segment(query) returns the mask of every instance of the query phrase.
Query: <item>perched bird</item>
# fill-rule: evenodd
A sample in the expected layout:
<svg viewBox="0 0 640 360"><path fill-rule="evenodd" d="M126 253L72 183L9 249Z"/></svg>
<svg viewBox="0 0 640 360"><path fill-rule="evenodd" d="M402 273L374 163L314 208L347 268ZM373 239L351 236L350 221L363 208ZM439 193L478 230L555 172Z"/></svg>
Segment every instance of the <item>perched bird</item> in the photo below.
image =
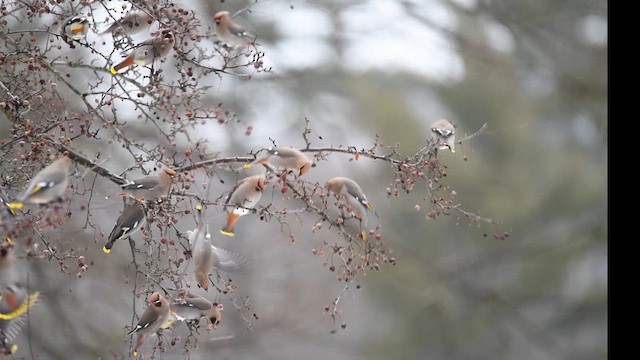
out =
<svg viewBox="0 0 640 360"><path fill-rule="evenodd" d="M62 156L43 169L34 176L26 189L22 194L18 196L18 201L10 204L11 209L18 209L23 207L25 203L40 204L49 204L62 198L69 182L69 172L71 165L71 160L66 156Z"/></svg>
<svg viewBox="0 0 640 360"><path fill-rule="evenodd" d="M141 201L153 201L161 197L168 195L172 182L172 178L176 173L176 171L168 167L164 167L159 174L146 176L139 179L134 180L127 184L121 186L124 192L113 196L129 196Z"/></svg>
<svg viewBox="0 0 640 360"><path fill-rule="evenodd" d="M362 227L363 222L366 227L366 211L374 212L377 215L374 210L373 207L366 197L360 186L352 179L345 177L335 177L325 182L325 187L332 192L338 197L346 200L348 207L348 211L354 213L356 218L360 221ZM366 233L363 229L361 238L366 239Z"/></svg>
<svg viewBox="0 0 640 360"><path fill-rule="evenodd" d="M282 147L270 147L265 149L268 154L260 158L249 164L245 164L244 168L250 168L256 164L267 164L279 169L283 169L287 172L292 171L297 171L299 176L303 175L309 171L314 166L312 161L303 153L298 149Z"/></svg>
<svg viewBox="0 0 640 360"><path fill-rule="evenodd" d="M171 316L170 303L160 294L156 292L151 295L148 305L142 314L138 323L127 335L138 333L136 344L134 348L134 356L137 356L137 352L139 348L147 338L155 333L162 328L166 328L170 323Z"/></svg>
<svg viewBox="0 0 640 360"><path fill-rule="evenodd" d="M139 201L133 201L130 203L125 204L124 208L109 236L108 241L103 248L104 253L110 253L111 249L116 241L130 236L142 227L146 218L146 212L144 207Z"/></svg>
<svg viewBox="0 0 640 360"><path fill-rule="evenodd" d="M99 33L102 34L110 32L114 35L125 35L129 36L149 29L153 23L153 19L146 11L135 9L129 12L122 18L113 22L108 28L107 28Z"/></svg>
<svg viewBox="0 0 640 360"><path fill-rule="evenodd" d="M192 231L186 231L193 254L195 265L195 275L198 285L208 291L208 277L212 270L219 270L231 273L239 273L245 271L250 265L247 258L237 253L213 246L211 243L211 235L208 230L208 226L204 219L204 214L200 205L196 206L196 228Z"/></svg>
<svg viewBox="0 0 640 360"><path fill-rule="evenodd" d="M445 119L441 119L432 124L431 128L432 134L432 140L436 148L442 150L448 148L451 152L455 152L455 128L449 121Z"/></svg>
<svg viewBox="0 0 640 360"><path fill-rule="evenodd" d="M187 321L198 320L202 317L206 317L215 326L220 323L222 315L223 304L213 303L201 296L190 293L187 293L183 302L177 302L170 305L172 313L176 321Z"/></svg>
<svg viewBox="0 0 640 360"><path fill-rule="evenodd" d="M232 47L252 45L255 44L256 36L249 33L241 26L234 22L231 18L228 11L219 11L214 15L215 27L215 33L220 40L226 44Z"/></svg>
<svg viewBox="0 0 640 360"><path fill-rule="evenodd" d="M83 39L85 38L89 28L89 21L85 16L77 15L70 18L63 23L63 31L64 35L72 39L77 40Z"/></svg>
<svg viewBox="0 0 640 360"><path fill-rule="evenodd" d="M232 191L227 198L225 205L227 208L228 215L225 227L220 231L223 235L234 236L233 229L240 216L246 215L253 209L260 199L263 191L266 185L266 178L262 175L254 175L241 180Z"/></svg>
<svg viewBox="0 0 640 360"><path fill-rule="evenodd" d="M17 347L11 343L19 333L26 322L28 313L38 301L40 293L37 291L29 293L18 277L18 269L16 269L15 258L13 251L13 244L8 237L0 246L0 345L4 353L12 354L16 351Z"/></svg>
<svg viewBox="0 0 640 360"><path fill-rule="evenodd" d="M162 28L153 37L137 45L127 57L120 63L110 68L110 72L115 75L121 70L133 65L138 65L142 66L150 64L156 59L164 58L170 53L175 43L175 39L173 31L168 28Z"/></svg>

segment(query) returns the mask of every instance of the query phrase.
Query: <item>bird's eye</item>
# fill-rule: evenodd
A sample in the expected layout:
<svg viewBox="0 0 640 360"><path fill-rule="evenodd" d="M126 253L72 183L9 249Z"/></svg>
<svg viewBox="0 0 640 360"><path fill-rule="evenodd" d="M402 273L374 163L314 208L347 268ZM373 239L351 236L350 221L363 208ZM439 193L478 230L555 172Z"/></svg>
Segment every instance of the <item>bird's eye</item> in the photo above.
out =
<svg viewBox="0 0 640 360"><path fill-rule="evenodd" d="M161 305L162 305L160 300L156 301L155 300L154 305L157 307L161 307Z"/></svg>

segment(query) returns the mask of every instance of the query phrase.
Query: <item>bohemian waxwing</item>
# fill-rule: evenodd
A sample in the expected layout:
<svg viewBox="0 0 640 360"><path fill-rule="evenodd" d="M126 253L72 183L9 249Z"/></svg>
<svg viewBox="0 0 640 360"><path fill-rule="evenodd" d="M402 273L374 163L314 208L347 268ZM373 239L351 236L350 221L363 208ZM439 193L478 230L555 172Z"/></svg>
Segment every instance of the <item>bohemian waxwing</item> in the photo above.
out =
<svg viewBox="0 0 640 360"><path fill-rule="evenodd" d="M442 150L448 148L451 152L455 152L455 128L449 121L445 119L441 119L432 124L431 128L432 134L432 140L436 148Z"/></svg>
<svg viewBox="0 0 640 360"><path fill-rule="evenodd" d="M171 314L170 305L166 299L159 293L156 292L151 295L148 305L141 316L138 323L127 335L138 333L136 344L134 350L134 356L137 356L137 352L139 348L147 338L155 333L162 328L166 328L171 322Z"/></svg>
<svg viewBox="0 0 640 360"><path fill-rule="evenodd" d="M366 226L367 221L366 212L370 211L377 215L361 188L354 180L344 177L335 177L325 182L325 187L335 194L337 197L342 198L346 201L348 206L347 209L354 214L356 218L360 221L360 224ZM363 240L366 239L366 231L362 230L361 235Z"/></svg>
<svg viewBox="0 0 640 360"><path fill-rule="evenodd" d="M89 21L85 16L77 15L66 20L63 24L63 31L64 35L72 39L76 40L80 40L85 38L89 28Z"/></svg>
<svg viewBox="0 0 640 360"><path fill-rule="evenodd" d="M202 317L207 317L215 327L221 321L223 306L223 304L213 303L201 296L190 293L187 293L183 302L176 302L170 306L172 313L177 321L187 321L198 320Z"/></svg>
<svg viewBox="0 0 640 360"><path fill-rule="evenodd" d="M325 187L334 193L338 197L344 197L348 204L352 209L358 219L363 220L366 216L366 211L374 211L373 206L368 201L360 186L352 179L345 177L335 177L326 181Z"/></svg>
<svg viewBox="0 0 640 360"><path fill-rule="evenodd" d="M267 164L279 169L283 169L288 172L290 171L294 171L298 172L298 176L304 175L306 173L313 167L313 162L303 153L299 150L294 148L278 147L270 147L265 149L268 154L244 166L246 168L250 168L256 164Z"/></svg>
<svg viewBox="0 0 640 360"><path fill-rule="evenodd" d="M208 230L208 223L205 228L204 215L201 206L196 206L197 227L192 231L186 231L193 254L195 265L195 275L198 285L208 291L208 277L212 270L218 270L233 273L239 273L244 271L251 265L247 258L237 253L213 246L211 243L211 235Z"/></svg>
<svg viewBox="0 0 640 360"><path fill-rule="evenodd" d="M110 32L114 35L128 35L128 36L148 30L151 26L154 20L146 11L135 9L129 12L122 18L113 22L108 28L107 28L99 33L102 34Z"/></svg>
<svg viewBox="0 0 640 360"><path fill-rule="evenodd" d="M0 225L5 217L13 217L15 214L11 206L11 205L4 197L0 196Z"/></svg>
<svg viewBox="0 0 640 360"><path fill-rule="evenodd" d="M103 248L104 253L109 253L115 242L123 238L131 236L134 233L141 228L144 223L146 216L146 212L144 207L139 201L133 201L130 203L125 204L124 208L109 236L108 241Z"/></svg>
<svg viewBox="0 0 640 360"><path fill-rule="evenodd" d="M34 176L26 189L22 194L18 196L18 201L10 204L11 209L22 208L25 203L40 204L49 204L62 198L69 182L69 172L71 165L71 159L66 156L62 156L43 169Z"/></svg>
<svg viewBox="0 0 640 360"><path fill-rule="evenodd" d="M168 28L164 28L157 31L153 37L137 45L123 61L116 65L110 68L110 72L115 75L118 71L133 65L138 65L142 66L150 64L156 59L165 58L171 51L175 43L175 39L173 31Z"/></svg>
<svg viewBox="0 0 640 360"><path fill-rule="evenodd" d="M256 205L262 196L262 192L266 185L266 181L264 175L254 175L241 180L228 197L225 206L228 213L228 217L225 227L220 231L223 235L234 236L233 229L240 216L247 215Z"/></svg>
<svg viewBox="0 0 640 360"><path fill-rule="evenodd" d="M218 38L227 45L232 47L253 45L255 42L256 36L249 33L241 26L234 22L231 18L228 11L219 11L214 15L215 27L215 32Z"/></svg>
<svg viewBox="0 0 640 360"><path fill-rule="evenodd" d="M208 226L204 218L204 208L199 204L196 208L196 228L189 235L190 246L193 252L193 257L195 265L195 275L198 286L208 291L209 281L208 277L213 265L214 257L211 247L211 238L207 230Z"/></svg>
<svg viewBox="0 0 640 360"><path fill-rule="evenodd" d="M11 343L15 337L19 333L26 322L28 313L36 303L39 298L39 292L36 291L29 294L26 287L22 284L18 278L18 271L15 264L15 257L13 253L13 245L8 238L0 247L0 344L4 353L13 353L17 349Z"/></svg>
<svg viewBox="0 0 640 360"><path fill-rule="evenodd" d="M113 196L129 196L141 201L154 201L161 197L167 196L172 183L172 178L176 173L172 168L164 167L159 174L150 175L134 180L127 184L121 186L124 192Z"/></svg>

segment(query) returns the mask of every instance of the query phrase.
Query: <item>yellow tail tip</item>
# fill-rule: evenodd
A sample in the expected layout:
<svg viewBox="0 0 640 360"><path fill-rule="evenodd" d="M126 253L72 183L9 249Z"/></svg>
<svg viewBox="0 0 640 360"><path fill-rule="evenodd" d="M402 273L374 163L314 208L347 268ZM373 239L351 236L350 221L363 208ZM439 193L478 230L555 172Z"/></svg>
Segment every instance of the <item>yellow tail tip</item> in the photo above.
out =
<svg viewBox="0 0 640 360"><path fill-rule="evenodd" d="M28 295L27 299L20 304L15 310L11 312L6 314L0 312L0 320L8 321L13 320L21 316L27 312L37 301L39 297L39 292L35 292Z"/></svg>
<svg viewBox="0 0 640 360"><path fill-rule="evenodd" d="M104 253L109 254L111 251L112 250L105 247L107 246L103 247L103 249L102 249Z"/></svg>
<svg viewBox="0 0 640 360"><path fill-rule="evenodd" d="M243 165L244 170L245 169L248 169L252 168L253 164L251 163L247 163Z"/></svg>
<svg viewBox="0 0 640 360"><path fill-rule="evenodd" d="M7 236L6 238L5 236L5 242L6 240L7 244L12 244L13 242L11 238Z"/></svg>
<svg viewBox="0 0 640 360"><path fill-rule="evenodd" d="M198 210L203 210L203 206L201 205L196 205L195 209Z"/></svg>
<svg viewBox="0 0 640 360"><path fill-rule="evenodd" d="M138 352L136 351L133 352L134 357L137 357L138 356Z"/></svg>
<svg viewBox="0 0 640 360"><path fill-rule="evenodd" d="M231 232L224 230L220 230L220 233L224 235L232 237L236 235L232 232Z"/></svg>
<svg viewBox="0 0 640 360"><path fill-rule="evenodd" d="M116 73L117 75L117 71L113 65L110 69L111 74L115 75Z"/></svg>
<svg viewBox="0 0 640 360"><path fill-rule="evenodd" d="M17 352L18 350L18 345L16 344L14 344L10 346L10 353L13 354Z"/></svg>
<svg viewBox="0 0 640 360"><path fill-rule="evenodd" d="M22 209L24 206L25 205L21 202L13 202L15 203L10 203L9 206L10 211L13 213L13 210L18 209Z"/></svg>
<svg viewBox="0 0 640 360"><path fill-rule="evenodd" d="M361 233L362 239L363 241L366 240L367 235L365 230L362 230Z"/></svg>

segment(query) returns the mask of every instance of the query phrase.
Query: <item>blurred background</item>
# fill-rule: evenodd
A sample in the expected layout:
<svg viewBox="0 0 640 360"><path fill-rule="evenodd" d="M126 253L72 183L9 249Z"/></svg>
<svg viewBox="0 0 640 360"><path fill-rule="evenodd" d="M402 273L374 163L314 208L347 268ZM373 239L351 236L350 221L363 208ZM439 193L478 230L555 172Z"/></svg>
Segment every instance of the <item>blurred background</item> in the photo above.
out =
<svg viewBox="0 0 640 360"><path fill-rule="evenodd" d="M303 148L305 125L314 130L308 138L312 147L347 146L370 149L377 136L384 145L398 144L400 154L411 155L425 145L431 123L444 117L456 126L459 139L487 125L487 131L465 143L454 153L442 152L441 159L448 169L446 180L464 209L500 224L477 223L455 213L430 220L415 205L424 206L424 190L395 198L388 198L386 189L393 179L393 168L384 162L363 158L353 162L347 154L332 154L309 173L306 180L321 183L332 176L349 176L360 184L381 217L371 217L369 227L379 226L384 242L398 262L359 278L360 290L352 286L340 298L338 324L324 311L345 287L312 251L324 240L337 237L333 228L311 233L318 216L291 217L289 229L249 216L240 219L236 238L213 237L216 245L245 254L254 264L251 272L230 277L238 288L231 296L205 294L225 304L222 323L213 333L199 332L197 350L184 345L189 331L182 324L173 332L182 338L159 359L607 359L608 251L607 247L608 91L608 3L603 0L492 0L438 0L212 1L183 1L183 6L195 10L206 32L212 30L214 12L243 10L233 19L256 33L268 72L250 73L252 78L224 75L200 80L210 86L202 103L223 103L236 120L226 127L214 121L197 124L187 130L192 138L206 137L208 149L223 156L247 155L249 151L273 144ZM98 187L89 216L97 228L85 227L84 216L72 217L66 228L51 234L63 247L73 248L87 259L89 270L80 277L60 272L55 261L29 260L30 278L45 296L18 340L21 350L15 358L70 359L107 359L125 356L130 344L125 329L144 308L144 298L134 298L130 247L123 241L108 257L100 250L122 206L119 199L100 199L119 190L116 185L91 174L75 180L78 189ZM96 142L70 144L88 154L102 153L111 157L102 165L119 174L132 165L129 154L116 146L97 147ZM127 104L114 104L130 132L153 142L153 132ZM210 200L229 190L240 175L218 168ZM215 230L225 222L222 208L210 208L209 220ZM48 27L51 18L44 16L24 25L13 19L7 26ZM85 109L78 96L68 91L67 109ZM261 201L279 201L282 197L277 186L269 188ZM194 228L193 216L183 216L175 226L182 231ZM99 48L108 46L91 30L87 39ZM10 137L8 124L0 120L0 138ZM237 312L231 298L240 306L249 299L250 309ZM204 171L196 171L197 186L208 180ZM189 146L185 138L177 138L178 149ZM107 20L96 5L94 19ZM165 73L177 72L170 58ZM507 240L494 239L493 234L509 233ZM151 279L138 278L138 283L153 286ZM304 209L301 203L291 202L286 207ZM80 55L91 58L90 50L78 49ZM128 4L114 1L110 8ZM140 245L142 233L133 236Z"/></svg>

